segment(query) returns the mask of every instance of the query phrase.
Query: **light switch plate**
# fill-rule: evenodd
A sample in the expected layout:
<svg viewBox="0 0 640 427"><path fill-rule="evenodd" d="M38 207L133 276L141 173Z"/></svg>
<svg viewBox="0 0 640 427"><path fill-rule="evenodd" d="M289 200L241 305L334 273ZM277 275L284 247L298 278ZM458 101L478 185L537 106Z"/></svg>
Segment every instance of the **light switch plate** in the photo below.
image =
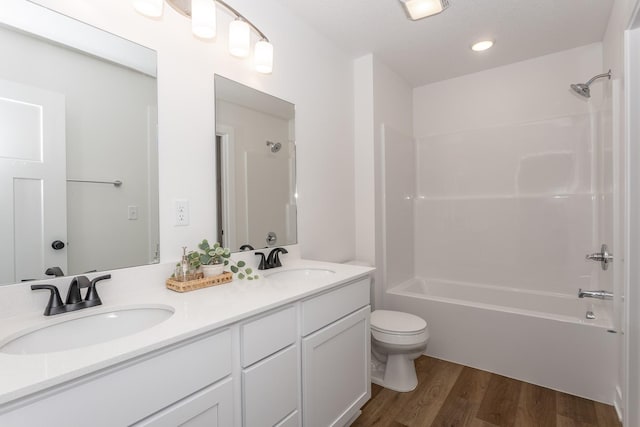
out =
<svg viewBox="0 0 640 427"><path fill-rule="evenodd" d="M135 205L129 205L128 208L128 220L137 220L138 218L138 207Z"/></svg>

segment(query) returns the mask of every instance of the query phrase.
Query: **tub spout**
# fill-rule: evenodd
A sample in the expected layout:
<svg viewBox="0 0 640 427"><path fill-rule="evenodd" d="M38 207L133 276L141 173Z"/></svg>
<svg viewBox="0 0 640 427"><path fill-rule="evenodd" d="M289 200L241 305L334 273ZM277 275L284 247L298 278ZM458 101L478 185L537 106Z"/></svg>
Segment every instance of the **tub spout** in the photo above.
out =
<svg viewBox="0 0 640 427"><path fill-rule="evenodd" d="M579 289L578 296L580 298L584 298L584 297L601 299L605 300L609 300L613 299L613 293L604 290L600 290L592 291Z"/></svg>

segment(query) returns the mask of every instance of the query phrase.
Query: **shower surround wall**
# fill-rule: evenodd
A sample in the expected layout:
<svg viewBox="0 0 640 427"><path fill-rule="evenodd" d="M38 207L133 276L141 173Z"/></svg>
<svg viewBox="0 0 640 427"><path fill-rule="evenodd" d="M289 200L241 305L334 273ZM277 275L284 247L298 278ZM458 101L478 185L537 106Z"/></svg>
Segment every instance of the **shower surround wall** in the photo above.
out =
<svg viewBox="0 0 640 427"><path fill-rule="evenodd" d="M428 280L472 283L532 291L576 295L579 288L610 288L610 284L598 284L598 264L584 261L584 254L599 249L599 210L597 202L602 180L597 178L603 167L594 152L601 152L602 126L602 115L597 111L601 101L601 86L594 84L591 101L575 96L568 89L570 83L584 80L602 71L602 49L600 44L594 44L414 89L414 135L416 139L417 187L415 206L415 275Z"/></svg>
<svg viewBox="0 0 640 427"><path fill-rule="evenodd" d="M588 101L569 91L569 83L583 81L602 71L602 46L594 44L416 88L413 92L414 143L390 129L384 128L384 176L385 267L388 272L384 300L384 308L409 312L425 318L430 327L430 342L426 352L430 355L606 403L614 402L616 346L620 334L610 334L613 302L577 299L578 288L612 290L611 270L602 273L598 264L584 260L585 253L596 252L604 236L611 236L611 209L604 209L610 201L610 157L611 109L603 109L603 83L592 85L592 98ZM405 234L410 227L413 237L405 249L393 244L400 229ZM402 256L413 257L415 278L407 280ZM585 320L586 310L593 310L598 320ZM407 214L407 206L413 206L413 218Z"/></svg>

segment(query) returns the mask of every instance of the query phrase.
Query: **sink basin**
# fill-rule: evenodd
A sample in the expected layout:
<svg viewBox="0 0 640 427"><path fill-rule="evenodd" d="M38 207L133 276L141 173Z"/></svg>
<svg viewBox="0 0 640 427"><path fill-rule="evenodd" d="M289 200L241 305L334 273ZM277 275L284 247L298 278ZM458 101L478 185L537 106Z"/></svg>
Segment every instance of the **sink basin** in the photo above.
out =
<svg viewBox="0 0 640 427"><path fill-rule="evenodd" d="M174 313L173 308L166 306L154 306L152 307L145 307L123 308L108 312L98 313L66 320L47 326L25 332L5 343L0 343L0 352L7 354L32 354L58 352L105 342L139 332L152 327L170 318Z"/></svg>
<svg viewBox="0 0 640 427"><path fill-rule="evenodd" d="M327 269L321 268L299 268L297 269L290 269L276 272L265 275L265 277L274 279L293 280L305 280L323 278L333 275L335 271Z"/></svg>

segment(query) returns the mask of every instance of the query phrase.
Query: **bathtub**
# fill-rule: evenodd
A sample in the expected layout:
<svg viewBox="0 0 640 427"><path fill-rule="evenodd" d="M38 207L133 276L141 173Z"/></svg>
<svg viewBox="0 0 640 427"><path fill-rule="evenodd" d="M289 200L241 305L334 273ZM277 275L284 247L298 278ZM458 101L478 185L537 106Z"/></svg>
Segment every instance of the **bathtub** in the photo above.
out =
<svg viewBox="0 0 640 427"><path fill-rule="evenodd" d="M426 355L477 368L549 388L609 404L614 402L617 371L617 350L619 335L612 330L611 312L612 302L577 298L562 294L530 292L514 289L453 282L414 279L387 290L384 296L384 308L408 312L424 318L427 322L430 336ZM588 310L593 312L597 319L590 320L585 317Z"/></svg>

